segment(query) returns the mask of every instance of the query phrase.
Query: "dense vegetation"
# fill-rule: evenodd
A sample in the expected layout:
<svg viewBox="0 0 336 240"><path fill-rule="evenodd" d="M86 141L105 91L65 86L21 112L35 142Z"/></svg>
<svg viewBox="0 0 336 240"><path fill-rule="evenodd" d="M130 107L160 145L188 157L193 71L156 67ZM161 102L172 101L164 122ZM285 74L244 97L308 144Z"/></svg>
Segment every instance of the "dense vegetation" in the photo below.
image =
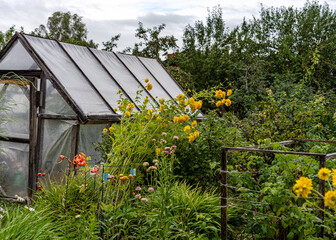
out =
<svg viewBox="0 0 336 240"><path fill-rule="evenodd" d="M15 232L17 240L23 235L28 239L33 239L38 233L41 239L65 238L92 239L220 239L219 157L221 146L240 146L259 145L267 149L304 151L322 153L336 152L336 144L326 143L301 143L291 147L280 146L277 142L296 138L335 140L335 63L336 13L327 6L314 1L305 3L304 8L261 8L259 17L245 22L231 30L226 29L220 6L211 10L205 22L199 21L185 28L182 48L178 50L174 36L161 36L164 24L152 29L145 28L140 22L136 34L140 42L126 50L135 54L159 58L174 49L174 56L163 62L174 77L187 91L189 97L178 95L176 101L178 105L161 98L159 106L149 106L148 99L142 102L141 112L135 113L130 119L134 106L120 95L119 109L124 113L120 124L109 125L102 134L104 140L96 146L101 153L105 172L109 177L109 181L102 181L102 166L89 167L86 163L91 158L81 155L74 160L69 155L70 165L77 164L78 174L71 172L64 176L63 184L53 183L48 188L44 187L44 176L39 176L42 190L38 192L33 209L0 203L0 238L7 239ZM317 158L292 155L264 155L252 153L230 153L228 166L229 204L228 213L229 237L233 239L322 239L317 237L323 223L326 239L334 239L336 227L334 216L336 194L333 190L336 186L336 173L324 169L325 177L321 176ZM319 197L323 197L326 205L324 222L317 216ZM106 51L112 51L121 35L116 35L103 44ZM319 178L327 182L327 196L317 194ZM13 28L5 33L0 33L0 44L4 44L13 32ZM327 161L327 168L334 168L335 161ZM137 168L136 176L129 175L129 169ZM196 120L201 110L205 118L201 121ZM85 34L75 41L86 41ZM33 222L34 228L21 227ZM146 78L148 91L152 87Z"/></svg>

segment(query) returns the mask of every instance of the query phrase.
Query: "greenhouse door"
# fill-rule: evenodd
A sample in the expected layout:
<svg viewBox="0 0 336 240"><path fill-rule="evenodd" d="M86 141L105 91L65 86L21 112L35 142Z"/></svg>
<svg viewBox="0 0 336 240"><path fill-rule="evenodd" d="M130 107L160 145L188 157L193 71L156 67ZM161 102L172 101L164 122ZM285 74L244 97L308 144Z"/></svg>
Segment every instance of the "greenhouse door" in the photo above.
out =
<svg viewBox="0 0 336 240"><path fill-rule="evenodd" d="M38 93L37 88L38 82L38 78L27 77L23 80L19 80L10 78L0 80L0 165L0 195L4 195L10 197L17 195L23 197L31 197L36 187L36 173L38 164L36 159L37 133L37 111Z"/></svg>

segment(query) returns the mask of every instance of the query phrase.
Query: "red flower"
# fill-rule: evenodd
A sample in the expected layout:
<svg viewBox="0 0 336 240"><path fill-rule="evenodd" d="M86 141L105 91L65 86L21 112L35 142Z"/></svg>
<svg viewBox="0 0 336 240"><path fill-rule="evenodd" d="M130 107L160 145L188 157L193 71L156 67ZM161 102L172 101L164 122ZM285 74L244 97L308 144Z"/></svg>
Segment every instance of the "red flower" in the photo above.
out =
<svg viewBox="0 0 336 240"><path fill-rule="evenodd" d="M37 189L40 190L43 188L41 186L37 186Z"/></svg>
<svg viewBox="0 0 336 240"><path fill-rule="evenodd" d="M38 173L37 176L41 176L42 174L43 173Z"/></svg>
<svg viewBox="0 0 336 240"><path fill-rule="evenodd" d="M42 176L46 176L46 173L42 173Z"/></svg>

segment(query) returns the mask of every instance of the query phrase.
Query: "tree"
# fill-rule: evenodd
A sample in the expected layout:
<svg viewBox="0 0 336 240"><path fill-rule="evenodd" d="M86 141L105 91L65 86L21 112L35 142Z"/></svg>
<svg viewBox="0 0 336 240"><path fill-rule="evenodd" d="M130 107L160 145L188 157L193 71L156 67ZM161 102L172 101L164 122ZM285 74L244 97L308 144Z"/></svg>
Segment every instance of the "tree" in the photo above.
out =
<svg viewBox="0 0 336 240"><path fill-rule="evenodd" d="M156 58L160 60L160 55L165 56L168 54L168 50L176 51L178 47L176 43L177 39L172 35L167 35L162 37L160 36L161 32L165 29L166 25L162 24L158 26L154 26L153 29L147 28L147 29L143 27L143 23L139 21L135 36L140 39L140 43L135 43L134 48L128 48L123 52L130 52L135 55L138 55L148 57Z"/></svg>
<svg viewBox="0 0 336 240"><path fill-rule="evenodd" d="M102 50L106 51L113 52L113 48L117 47L117 43L115 42L119 41L121 35L120 33L116 35L112 37L111 36L111 40L106 42L104 42L102 43L104 47Z"/></svg>
<svg viewBox="0 0 336 240"><path fill-rule="evenodd" d="M16 32L15 25L11 26L8 30L4 32L0 31L0 50L2 50L13 36L14 36L15 32ZM24 31L23 27L21 27L20 30L21 33L25 32Z"/></svg>
<svg viewBox="0 0 336 240"><path fill-rule="evenodd" d="M69 12L59 12L59 11L52 14L52 16L48 18L47 26L42 24L32 32L32 34L46 38L55 39L59 41L71 43L96 48L99 46L96 44L91 40L87 41L87 31L86 24L82 22L82 17L76 14L72 14Z"/></svg>

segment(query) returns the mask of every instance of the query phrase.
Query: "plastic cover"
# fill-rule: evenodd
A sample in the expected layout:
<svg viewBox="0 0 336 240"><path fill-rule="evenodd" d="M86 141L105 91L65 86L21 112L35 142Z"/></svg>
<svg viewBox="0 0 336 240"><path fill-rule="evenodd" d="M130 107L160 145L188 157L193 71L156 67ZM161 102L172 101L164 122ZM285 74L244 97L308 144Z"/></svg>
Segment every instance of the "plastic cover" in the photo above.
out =
<svg viewBox="0 0 336 240"><path fill-rule="evenodd" d="M171 98L169 95L162 87L152 75L143 65L136 56L129 55L123 54L118 54L118 56L123 62L130 70L141 82L144 86L145 84L144 79L148 78L150 83L153 85L153 89L150 91L151 95L155 98L165 98L166 100L170 100ZM171 97L175 97L177 96L173 96Z"/></svg>
<svg viewBox="0 0 336 240"><path fill-rule="evenodd" d="M72 126L76 124L76 121L50 120L43 120L43 136L41 148L42 152L41 156L40 169L41 171L49 174L53 177L64 173L68 165L68 161L64 161L58 165L59 160L59 156L62 155L69 157L70 159L74 156L70 156L71 152L71 138Z"/></svg>
<svg viewBox="0 0 336 240"><path fill-rule="evenodd" d="M123 64L115 55L115 54L111 52L107 52L103 51L93 50L94 53L110 73L120 85L127 93L136 104L135 99L137 95L137 91L141 90L144 91L141 95L140 98L141 104L147 95L148 95L143 86L137 81ZM154 105L155 104L151 98L148 99L150 99L150 103ZM140 83L142 80L144 83L144 79L139 79Z"/></svg>
<svg viewBox="0 0 336 240"><path fill-rule="evenodd" d="M39 70L38 66L28 53L19 40L17 39L9 50L3 57L0 61L0 70Z"/></svg>
<svg viewBox="0 0 336 240"><path fill-rule="evenodd" d="M18 195L24 197L28 195L28 175L29 167L28 169L29 161L29 146L28 144L0 141L0 149L1 147L0 156L0 185L7 195L10 196Z"/></svg>
<svg viewBox="0 0 336 240"><path fill-rule="evenodd" d="M6 104L3 106L9 110L5 111L0 111L0 118L2 119L3 123L1 127L4 131L4 135L6 136L24 138L28 139L29 137L29 87L22 86L11 84L4 86L4 84L0 84L0 88L4 94L2 99L0 102L0 104Z"/></svg>
<svg viewBox="0 0 336 240"><path fill-rule="evenodd" d="M117 108L118 106L119 95L118 94L119 87L102 66L96 59L94 55L85 47L73 45L71 44L61 43L62 45L73 59L79 67L95 86L97 89L110 105L113 108ZM133 86L129 86L130 88Z"/></svg>
<svg viewBox="0 0 336 240"><path fill-rule="evenodd" d="M64 99L53 86L50 80L46 79L46 85L45 102L45 106L44 113L51 114L71 115L76 115L74 111L72 109L67 103Z"/></svg>
<svg viewBox="0 0 336 240"><path fill-rule="evenodd" d="M156 59L145 58L143 57L139 57L140 60L153 75L170 94L173 98L176 98L178 94L184 94L184 92L183 91L175 81L167 72L162 66Z"/></svg>
<svg viewBox="0 0 336 240"><path fill-rule="evenodd" d="M58 44L55 40L44 39L25 35L25 37L47 66L55 76L62 84L66 90L85 114L89 115L112 114L101 98L94 90L84 76L63 50Z"/></svg>
<svg viewBox="0 0 336 240"><path fill-rule="evenodd" d="M78 146L79 152L84 152L86 156L91 156L92 162L91 160L91 164L95 164L101 160L101 156L100 152L95 150L95 144L102 141L102 133L104 128L108 128L109 127L105 124L101 124L97 125L93 125L81 125L80 127L79 148Z"/></svg>

